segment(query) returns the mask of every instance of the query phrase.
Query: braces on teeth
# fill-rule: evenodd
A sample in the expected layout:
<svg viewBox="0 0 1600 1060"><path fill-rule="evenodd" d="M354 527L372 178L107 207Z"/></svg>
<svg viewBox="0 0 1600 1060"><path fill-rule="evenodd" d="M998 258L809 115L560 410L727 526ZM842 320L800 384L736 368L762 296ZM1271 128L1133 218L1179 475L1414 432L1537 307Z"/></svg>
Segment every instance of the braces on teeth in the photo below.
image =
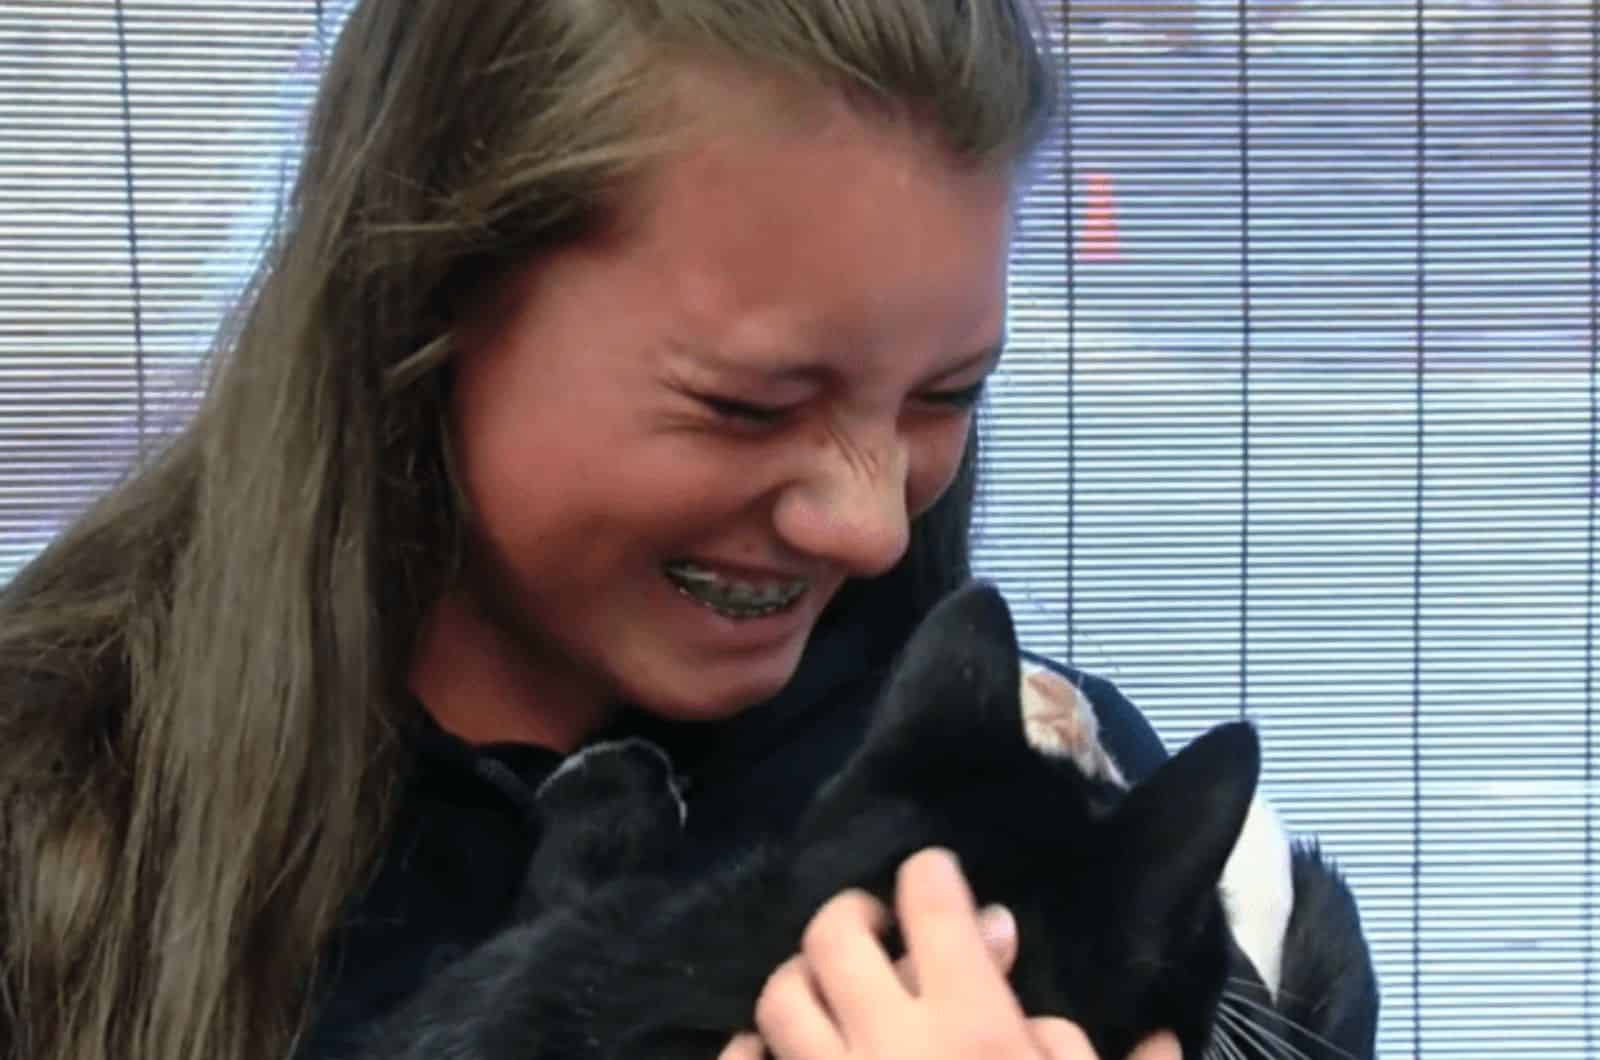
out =
<svg viewBox="0 0 1600 1060"><path fill-rule="evenodd" d="M739 618L765 616L786 609L803 594L807 586L803 579L759 587L723 578L714 572L685 562L666 566L666 572L677 590L683 595L725 616Z"/></svg>

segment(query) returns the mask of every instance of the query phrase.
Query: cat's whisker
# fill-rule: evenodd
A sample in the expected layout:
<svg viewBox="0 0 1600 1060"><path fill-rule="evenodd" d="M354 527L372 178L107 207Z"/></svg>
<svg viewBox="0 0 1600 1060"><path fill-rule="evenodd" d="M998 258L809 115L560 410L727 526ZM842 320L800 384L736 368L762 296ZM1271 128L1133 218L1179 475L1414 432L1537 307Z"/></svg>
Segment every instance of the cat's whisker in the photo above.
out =
<svg viewBox="0 0 1600 1060"><path fill-rule="evenodd" d="M1231 1011L1231 1016L1252 1042L1268 1054L1293 1058L1297 1060L1316 1060L1312 1056L1291 1042L1280 1033L1254 1018L1248 1013L1236 1009Z"/></svg>
<svg viewBox="0 0 1600 1060"><path fill-rule="evenodd" d="M1281 1057L1285 1060L1316 1060L1312 1056L1270 1028L1244 1012L1236 1010L1219 1010L1218 1018L1227 1017L1245 1042L1264 1057Z"/></svg>
<svg viewBox="0 0 1600 1060"><path fill-rule="evenodd" d="M1202 1053L1201 1060L1232 1060L1224 1050L1220 1035L1214 1031L1213 1038Z"/></svg>
<svg viewBox="0 0 1600 1060"><path fill-rule="evenodd" d="M1226 1036L1221 1025L1217 1023L1213 1028L1211 1038L1203 1052L1201 1060L1231 1060L1230 1055L1227 1051L1227 1045Z"/></svg>
<svg viewBox="0 0 1600 1060"><path fill-rule="evenodd" d="M1235 1009L1230 1014L1241 1031L1253 1045L1260 1049L1265 1055L1287 1057L1293 1060L1315 1060L1311 1056L1263 1022L1259 1021L1248 1013Z"/></svg>
<svg viewBox="0 0 1600 1060"><path fill-rule="evenodd" d="M1347 1060L1359 1060L1356 1056L1331 1041L1296 1022L1285 1017L1275 1009L1250 998L1225 990L1222 1001L1223 1006L1231 1004L1268 1014L1282 1021L1312 1040L1329 1052Z"/></svg>
<svg viewBox="0 0 1600 1060"><path fill-rule="evenodd" d="M1233 1040L1233 1035L1230 1027L1220 1021L1214 1026L1212 1040L1206 1051L1206 1060L1215 1057L1225 1060L1247 1060L1242 1050Z"/></svg>
<svg viewBox="0 0 1600 1060"><path fill-rule="evenodd" d="M1246 1060L1248 1047L1250 1055L1256 1055L1258 1044L1248 1025L1238 1014L1219 1009L1217 1016L1217 1026L1226 1031L1230 1048L1236 1060Z"/></svg>
<svg viewBox="0 0 1600 1060"><path fill-rule="evenodd" d="M1226 977L1225 983L1238 985L1254 989L1265 989L1263 985L1259 980L1243 976L1231 975ZM1284 990L1281 985L1273 999L1280 1002L1287 1000L1310 1005L1311 999L1301 994Z"/></svg>
<svg viewBox="0 0 1600 1060"><path fill-rule="evenodd" d="M1247 998L1225 995L1222 1003L1223 1007L1233 1006L1232 1011L1234 1018L1241 1021L1264 1045L1267 1040L1279 1044L1293 1055L1308 1060L1317 1060L1308 1053L1291 1043L1278 1031L1259 1021L1243 1005L1268 1015L1286 1027L1300 1033L1317 1045L1323 1056L1334 1055L1352 1060L1358 1060L1354 1055L1296 1021L1288 1018L1270 1007L1262 1005Z"/></svg>

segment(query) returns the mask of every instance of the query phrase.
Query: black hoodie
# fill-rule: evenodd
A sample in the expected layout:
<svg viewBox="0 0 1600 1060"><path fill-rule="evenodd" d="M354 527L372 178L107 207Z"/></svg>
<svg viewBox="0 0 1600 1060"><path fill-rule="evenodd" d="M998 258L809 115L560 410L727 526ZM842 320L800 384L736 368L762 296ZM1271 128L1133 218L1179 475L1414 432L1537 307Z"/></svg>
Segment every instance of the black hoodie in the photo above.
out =
<svg viewBox="0 0 1600 1060"><path fill-rule="evenodd" d="M296 1060L339 1060L352 1054L367 1028L420 985L432 970L495 932L510 916L537 833L531 810L534 790L562 758L555 751L527 745L469 745L433 726L423 728L392 843L372 884L353 904L324 964L321 1007ZM816 630L793 680L778 696L729 720L713 723L668 723L626 710L600 739L642 734L667 749L683 779L688 810L684 864L701 871L794 824L811 795L843 764L865 731L873 703L903 638L864 621L840 620ZM1152 771L1167 755L1155 733L1135 707L1109 682L1036 658L1078 684L1096 708L1102 741L1132 782Z"/></svg>

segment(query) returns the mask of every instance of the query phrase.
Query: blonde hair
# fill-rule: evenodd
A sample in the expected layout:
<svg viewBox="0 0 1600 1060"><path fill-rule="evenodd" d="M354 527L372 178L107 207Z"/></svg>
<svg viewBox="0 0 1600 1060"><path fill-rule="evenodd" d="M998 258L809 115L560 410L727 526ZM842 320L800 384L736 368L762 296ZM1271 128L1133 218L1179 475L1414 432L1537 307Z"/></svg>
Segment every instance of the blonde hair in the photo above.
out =
<svg viewBox="0 0 1600 1060"><path fill-rule="evenodd" d="M377 859L406 760L405 674L420 618L457 567L463 511L450 482L444 414L452 324L509 267L594 230L626 184L659 151L669 72L702 59L803 79L916 116L961 160L1021 160L1038 138L1054 92L1040 33L1020 0L365 0L351 13L321 84L296 185L264 260L215 346L213 378L195 416L165 447L94 505L0 593L0 1055L21 1060L238 1060L286 1056L304 1028L320 952ZM963 573L973 465L957 488L918 524L903 575L934 595Z"/></svg>

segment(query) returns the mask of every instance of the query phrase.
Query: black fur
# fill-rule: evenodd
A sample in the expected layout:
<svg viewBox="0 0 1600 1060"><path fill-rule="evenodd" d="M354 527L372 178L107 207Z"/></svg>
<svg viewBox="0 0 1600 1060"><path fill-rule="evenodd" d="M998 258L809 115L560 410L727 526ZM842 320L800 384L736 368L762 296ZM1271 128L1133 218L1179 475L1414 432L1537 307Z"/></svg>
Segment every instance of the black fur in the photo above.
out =
<svg viewBox="0 0 1600 1060"><path fill-rule="evenodd" d="M1342 1057L1369 1058L1375 1056L1379 1001L1379 988L1353 894L1314 841L1295 844L1292 867L1295 902L1285 935L1283 975L1278 1006L1285 1018L1285 1033L1289 1044L1307 1058Z"/></svg>
<svg viewBox="0 0 1600 1060"><path fill-rule="evenodd" d="M1083 776L1070 760L1042 755L1027 743L1021 723L1017 648L1009 614L996 591L975 585L942 603L909 644L861 750L819 796L792 839L757 851L715 877L684 884L662 874L676 837L676 798L653 750L636 742L605 746L554 778L541 793L549 830L529 876L529 917L442 972L390 1021L367 1055L373 1060L534 1060L542 1058L710 1058L751 1021L756 998L770 971L794 952L812 912L846 886L863 886L886 898L897 866L912 852L934 843L956 850L980 900L1007 903L1019 922L1021 946L1011 979L1027 1012L1068 1016L1083 1025L1103 1060L1118 1060L1155 1028L1173 1029L1190 1059L1204 1055L1235 959L1216 885L1254 794L1260 758L1255 731L1243 722L1222 726L1193 743L1130 793ZM1293 975L1323 973L1295 965Z"/></svg>

